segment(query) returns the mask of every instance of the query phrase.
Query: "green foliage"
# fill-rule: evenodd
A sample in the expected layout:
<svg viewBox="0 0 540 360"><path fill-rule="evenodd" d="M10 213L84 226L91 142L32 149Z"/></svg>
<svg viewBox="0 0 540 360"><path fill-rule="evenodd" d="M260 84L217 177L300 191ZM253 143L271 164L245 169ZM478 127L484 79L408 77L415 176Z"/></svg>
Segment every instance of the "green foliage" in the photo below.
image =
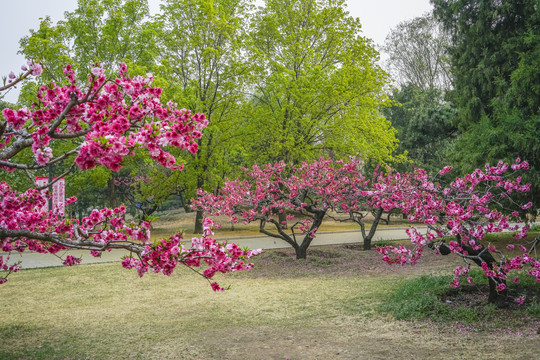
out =
<svg viewBox="0 0 540 360"><path fill-rule="evenodd" d="M392 313L395 318L401 320L407 320L420 319L436 315L441 316L444 312L444 306L438 296L448 285L452 277L434 277L425 275L413 280L408 280L391 295L386 302L380 305L379 311ZM448 315L447 311L444 316Z"/></svg>
<svg viewBox="0 0 540 360"><path fill-rule="evenodd" d="M415 85L410 84L394 92L392 98L394 105L383 110L383 114L389 119L396 130L396 135L400 143L400 150L405 151L409 160L411 160L414 166L433 172L439 171L444 166L450 164L449 156L454 147L456 132L452 122L456 114L456 110L452 103L445 100L442 91L434 88L423 90Z"/></svg>
<svg viewBox="0 0 540 360"><path fill-rule="evenodd" d="M186 166L181 179L190 197L194 196L196 188L203 187L209 190L218 187L225 177L234 174L236 166L243 150L244 130L247 119L243 116L247 74L249 67L242 54L243 44L246 34L249 1L239 0L202 1L180 0L168 0L162 4L162 14L158 18L160 33L160 65L155 72L162 78L167 79L163 84L165 98L169 98L195 112L204 112L210 122L199 144L199 152L193 156L184 156Z"/></svg>
<svg viewBox="0 0 540 360"><path fill-rule="evenodd" d="M425 275L418 278L406 280L395 291L391 293L386 301L378 306L377 310L381 312L390 313L398 320L419 320L427 318L438 321L455 321L465 324L481 323L487 320L496 320L504 309L499 309L492 304L487 304L487 298L479 301L475 299L470 301L460 302L461 298L471 291L474 293L474 288L480 286L487 286L487 279L479 269L472 269L469 274L473 279L473 285L463 285L455 290L448 285L452 280L452 276L429 276ZM524 275L518 284L508 283L510 292L527 293L526 302L522 309L513 311L523 311L533 316L539 316L537 302L538 286L532 277Z"/></svg>
<svg viewBox="0 0 540 360"><path fill-rule="evenodd" d="M49 17L41 21L39 29L30 31L30 35L21 39L21 53L28 58L41 62L45 67L44 75L40 77L40 81L50 81L61 82L63 78L63 67L67 64L71 64L80 76L87 76L93 64L100 61L109 72L115 70L120 62L124 61L133 64L150 66L154 61L156 33L153 24L148 21L149 12L147 0L78 0L78 6L76 10L65 13L65 19L53 25Z"/></svg>
<svg viewBox="0 0 540 360"><path fill-rule="evenodd" d="M360 36L360 23L346 12L344 1L312 0L267 0L264 7L259 8L253 19L249 52L251 63L255 65L253 87L253 121L250 125L256 137L250 154L262 163L281 160L297 162L325 155L341 157L357 153L364 158L379 161L390 160L397 144L391 124L379 115L379 110L387 101L382 91L389 77L376 63L378 55L370 41Z"/></svg>
<svg viewBox="0 0 540 360"><path fill-rule="evenodd" d="M527 312L532 316L536 316L534 317L540 318L540 302L536 301L538 302L535 302L530 305L529 306Z"/></svg>
<svg viewBox="0 0 540 360"><path fill-rule="evenodd" d="M459 0L450 2L441 0L434 0L435 13L452 35L453 43L450 50L454 90L452 94L458 109L458 115L455 122L462 135L456 145L456 161L460 164L462 171L469 171L487 162L512 161L518 156L531 163L531 169L523 181L533 183L533 193L527 197L534 200L537 208L540 201L540 146L537 138L540 131L540 77L538 73L540 46L540 9L536 0L530 0L490 2L478 0L472 1Z"/></svg>

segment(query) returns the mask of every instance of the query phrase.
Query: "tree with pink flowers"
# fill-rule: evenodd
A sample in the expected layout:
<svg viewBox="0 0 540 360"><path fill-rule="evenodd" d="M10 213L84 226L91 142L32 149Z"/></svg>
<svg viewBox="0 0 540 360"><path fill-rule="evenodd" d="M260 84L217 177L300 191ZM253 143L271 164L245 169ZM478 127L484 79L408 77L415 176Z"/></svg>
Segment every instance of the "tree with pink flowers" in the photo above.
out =
<svg viewBox="0 0 540 360"><path fill-rule="evenodd" d="M396 175L375 171L372 179L366 179L362 174L363 163L360 159L352 158L345 162L322 159L311 162L305 162L299 167L293 167L282 162L262 167L257 166L247 169L243 180L239 179L226 182L217 195L203 191L199 191L199 198L193 203L193 207L207 211L211 216L228 215L234 223L241 220L245 223L259 222L259 231L274 238L278 238L290 244L295 250L297 258L306 258L306 252L325 216L340 221L355 221L361 226L365 249L370 249L372 239L382 212L395 208L396 204L380 195L392 190L398 191L402 177ZM366 213L372 210L380 211L370 231L366 233L364 218ZM286 230L282 219L293 220L295 216L299 219ZM347 218L335 216L340 213L348 214Z"/></svg>
<svg viewBox="0 0 540 360"><path fill-rule="evenodd" d="M374 170L371 179L365 179L360 170L362 167L362 162L352 157L348 163L346 176L347 176L346 184L335 197L331 207L334 213L342 216L327 215L334 220L342 222L349 221L357 223L360 227L364 250L371 250L372 246L372 241L381 220L385 213L389 214L393 211L401 211L398 206L398 201L413 185L411 183L412 173L399 173L390 168L383 170L379 167ZM367 223L368 215L372 215L374 218ZM346 213L347 217L341 215ZM369 223L369 229L366 228Z"/></svg>
<svg viewBox="0 0 540 360"><path fill-rule="evenodd" d="M281 162L260 167L256 164L250 169L245 169L245 175L243 180L239 179L226 181L217 195L199 190L199 198L193 201L193 208L202 209L212 216L227 215L234 224L240 220L244 223L258 222L260 232L271 237L280 239L286 242L295 249L297 259L306 259L307 251L330 206L333 196L342 185L339 181L339 170L329 166L330 161L321 160L311 163L304 163L301 167L296 168ZM301 216L292 226L285 228L286 220L280 222L280 217L292 221L295 217L294 213Z"/></svg>
<svg viewBox="0 0 540 360"><path fill-rule="evenodd" d="M464 264L456 268L451 286L459 287L464 278L469 284L473 279L468 275L472 263L479 266L489 282L489 302L503 304L507 301L507 280L518 282L520 277L525 274L535 277L540 283L540 263L537 253L540 236L530 241L525 238L530 227L523 221L524 211L532 206L531 201L521 205L519 201L521 195L530 191L530 184L521 184L521 173L529 168L528 163L518 158L514 164L510 165L500 162L495 166L486 165L484 170L479 169L462 177L458 177L446 188L422 170L415 170L410 189L399 196L392 193L387 193L386 198L394 197L398 207L409 216L410 222L427 224L427 233L422 233L413 226L407 231L414 248L385 246L376 250L383 255L383 260L390 264L415 264L427 247L443 255L455 254L463 258ZM514 242L502 248L490 241L488 234L499 233L509 231L513 234ZM445 167L439 174L443 176L451 171L452 167ZM518 297L514 301L523 302L524 297Z"/></svg>
<svg viewBox="0 0 540 360"><path fill-rule="evenodd" d="M49 195L43 196L41 191L52 184L36 186L34 172L59 162L71 164L61 178L76 167L84 171L100 165L114 171L120 170L124 157L134 155L135 151L145 150L151 159L172 170L182 170L182 166L166 148L179 148L193 153L197 152L197 142L208 122L203 114L194 114L171 103L164 106L160 103L161 88L151 87L153 76L128 78L126 64L121 64L117 78L111 81L105 77L103 68L95 65L84 88L78 87L73 70L68 64L64 71L67 82L62 86L53 83L39 88L38 101L30 108L16 110L7 108L2 111L3 118L0 122L0 171L25 173L35 185L21 193L4 181L0 182L0 248L9 254L28 250L52 254L71 249L89 250L94 257L113 249L124 249L129 253L121 264L127 268L136 268L140 276L149 270L169 275L179 263L193 268L206 264L207 269L200 273L209 280L216 273L250 269L252 265L244 261L258 252L239 249L235 244L219 243L211 237L211 221L207 220L202 238L193 239L191 249L181 245L182 233L150 244L150 223L130 224L124 220L125 207L95 210L81 221L66 218L59 210L42 211ZM23 69L24 73L11 79L0 90L6 90L27 78L40 75L42 66L30 61ZM4 273L0 278L0 283L7 281L7 276L20 268L19 264L10 262L10 255L0 257L0 268ZM82 260L68 254L62 263L72 266ZM23 159L31 151L33 159L30 163ZM215 283L211 283L214 290L224 289ZM77 199L69 198L66 205Z"/></svg>

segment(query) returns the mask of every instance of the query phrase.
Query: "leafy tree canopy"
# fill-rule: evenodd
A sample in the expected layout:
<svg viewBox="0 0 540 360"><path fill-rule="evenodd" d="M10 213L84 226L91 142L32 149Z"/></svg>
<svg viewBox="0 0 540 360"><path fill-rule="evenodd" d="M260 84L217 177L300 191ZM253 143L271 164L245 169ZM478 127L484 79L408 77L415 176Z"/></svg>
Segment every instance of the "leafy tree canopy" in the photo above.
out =
<svg viewBox="0 0 540 360"><path fill-rule="evenodd" d="M456 147L457 159L464 170L470 170L486 161L495 162L502 160L509 161L519 156L529 161L531 170L524 180L533 184L532 196L538 206L540 202L540 148L537 137L540 132L540 79L537 69L540 46L539 36L540 18L538 2L534 0L504 1L458 0L451 1L433 0L435 14L452 36L452 45L450 49L452 74L454 79L453 97L458 109L456 121L462 135Z"/></svg>
<svg viewBox="0 0 540 360"><path fill-rule="evenodd" d="M389 122L379 114L380 107L384 106L387 100L383 90L389 77L376 63L379 55L370 41L360 35L361 29L359 20L349 16L344 0L289 0L285 1L267 0L264 7L258 9L252 22L250 54L251 62L255 65L252 95L255 140L252 153L257 155L257 160L262 162L280 160L297 162L322 155L342 157L346 155L358 153L364 158L379 161L389 161L398 143Z"/></svg>

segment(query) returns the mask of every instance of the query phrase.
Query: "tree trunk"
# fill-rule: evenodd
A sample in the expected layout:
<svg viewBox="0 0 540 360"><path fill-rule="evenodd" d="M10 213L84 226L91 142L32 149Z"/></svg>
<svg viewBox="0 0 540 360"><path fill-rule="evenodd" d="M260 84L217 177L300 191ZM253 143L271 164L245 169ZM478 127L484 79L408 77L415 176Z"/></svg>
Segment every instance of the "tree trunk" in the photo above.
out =
<svg viewBox="0 0 540 360"><path fill-rule="evenodd" d="M306 259L307 257L307 249L301 246L297 246L299 247L295 247L296 259Z"/></svg>
<svg viewBox="0 0 540 360"><path fill-rule="evenodd" d="M278 217L279 223L282 229L287 229L287 222L286 215L285 211L278 213Z"/></svg>
<svg viewBox="0 0 540 360"><path fill-rule="evenodd" d="M192 212L189 204L186 200L186 198L183 190L179 193L180 201L180 206L184 208L185 212L186 213Z"/></svg>
<svg viewBox="0 0 540 360"><path fill-rule="evenodd" d="M482 267L482 263L485 262L490 270L492 270L496 260L489 251L484 251L484 248L478 250L474 250L471 246L464 244L461 240L461 236L459 234L457 238L458 241L463 248L469 255L474 256L480 255L480 259L476 258L472 258L473 262L480 267ZM494 304L499 307L503 307L507 305L506 304L508 293L507 289L499 292L496 289L498 283L494 280L488 276L489 287L489 291L488 302ZM439 248L440 253L443 255L447 255L451 253L450 248L446 244L442 244ZM506 280L499 280L500 282L506 285Z"/></svg>
<svg viewBox="0 0 540 360"><path fill-rule="evenodd" d="M117 208L118 206L117 194L114 173L111 178L107 181L109 196L109 201L111 208Z"/></svg>
<svg viewBox="0 0 540 360"><path fill-rule="evenodd" d="M371 250L372 248L372 240L377 228L379 222L381 218L383 213L383 209L382 208L378 208L375 213L374 216L374 220L370 230L368 234L364 238L363 250Z"/></svg>
<svg viewBox="0 0 540 360"><path fill-rule="evenodd" d="M196 212L195 223L194 234L202 234L203 230L203 226L202 221L204 215L204 211L202 210L197 210ZM204 186L205 178L203 177L198 177L197 182L197 188L200 189Z"/></svg>
<svg viewBox="0 0 540 360"><path fill-rule="evenodd" d="M303 240L300 246L296 247L295 248L297 259L306 259L307 255L307 250L311 243L314 237L312 237L312 233L317 231L321 224L325 215L326 215L326 211L314 211L314 220L309 230L305 235Z"/></svg>
<svg viewBox="0 0 540 360"><path fill-rule="evenodd" d="M498 284L497 283L496 281L491 278L488 278L489 282L489 293L488 302L494 304L498 307L505 307L507 304L507 300L508 292L507 287L505 290L498 292L496 288ZM502 283L506 284L506 281L502 280Z"/></svg>
<svg viewBox="0 0 540 360"><path fill-rule="evenodd" d="M363 244L363 250L366 251L371 250L372 248L371 240L372 238L373 237L369 236L365 238Z"/></svg>
<svg viewBox="0 0 540 360"><path fill-rule="evenodd" d="M204 211L202 210L197 210L196 213L195 222L195 226L194 233L197 234L202 234L203 230L203 226L202 221L204 215Z"/></svg>

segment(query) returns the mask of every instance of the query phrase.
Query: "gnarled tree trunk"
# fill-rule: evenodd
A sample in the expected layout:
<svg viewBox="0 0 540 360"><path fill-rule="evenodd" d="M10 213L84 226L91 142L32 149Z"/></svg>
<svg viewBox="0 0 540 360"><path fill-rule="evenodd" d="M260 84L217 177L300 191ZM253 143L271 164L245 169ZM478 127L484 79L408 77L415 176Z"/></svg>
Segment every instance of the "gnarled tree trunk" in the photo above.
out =
<svg viewBox="0 0 540 360"><path fill-rule="evenodd" d="M461 246L467 253L471 260L476 264L481 267L483 262L485 262L490 270L493 269L493 265L496 264L496 260L490 252L483 247L479 250L475 250L470 246L461 242L461 236L457 235L457 239ZM501 279L496 280L488 276L489 288L488 302L500 307L506 306L508 298L508 293L507 289L501 291L497 291L497 285L501 284L501 283L506 285L506 281ZM442 244L439 248L440 253L443 255L451 254L451 250L446 244Z"/></svg>

